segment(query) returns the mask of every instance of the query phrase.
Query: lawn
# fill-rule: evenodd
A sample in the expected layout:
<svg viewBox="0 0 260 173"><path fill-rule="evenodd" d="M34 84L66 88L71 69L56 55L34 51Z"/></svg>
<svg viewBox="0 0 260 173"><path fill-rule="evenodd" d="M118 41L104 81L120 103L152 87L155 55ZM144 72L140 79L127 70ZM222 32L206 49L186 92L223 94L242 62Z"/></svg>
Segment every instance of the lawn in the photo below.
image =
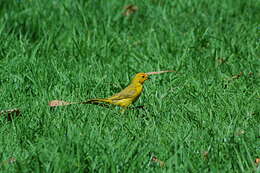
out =
<svg viewBox="0 0 260 173"><path fill-rule="evenodd" d="M14 116L9 121L6 114L0 115L0 172L35 172L53 172L57 173L72 172L226 172L260 172L260 163L255 163L260 156L260 0L182 0L149 0L143 1L135 0L127 1L111 0L107 1L63 0L9 0L0 2L0 111L16 108L21 111L21 116ZM139 72L148 72L161 70L174 70L178 72L154 75L145 84L145 90L134 106L144 106L144 109L130 109L122 113L119 107L107 108L95 105L74 105L52 108L47 105L50 100L82 101L92 98L102 98L112 95L127 86L134 75Z"/></svg>

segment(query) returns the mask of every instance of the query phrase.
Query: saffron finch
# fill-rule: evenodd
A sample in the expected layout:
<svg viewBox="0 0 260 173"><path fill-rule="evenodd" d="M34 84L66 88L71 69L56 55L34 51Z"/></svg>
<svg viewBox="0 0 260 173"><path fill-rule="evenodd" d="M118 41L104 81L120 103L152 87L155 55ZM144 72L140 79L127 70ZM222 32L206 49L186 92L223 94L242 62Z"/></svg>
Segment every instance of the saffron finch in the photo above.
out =
<svg viewBox="0 0 260 173"><path fill-rule="evenodd" d="M91 99L86 102L89 103L97 103L102 102L111 104L119 106L125 108L127 107L136 101L140 96L143 90L143 85L145 81L149 79L149 75L145 73L139 73L135 75L135 76L132 80L129 86L128 86L120 92L115 94L112 96L107 98L103 98Z"/></svg>
<svg viewBox="0 0 260 173"><path fill-rule="evenodd" d="M163 73L168 72L176 72L172 70L168 70L166 71L153 72L141 73L137 73L133 79L132 80L129 86L128 86L120 92L113 95L113 96L105 98L98 98L90 99L86 101L80 102L67 102L60 100L54 100L49 102L49 106L53 107L58 106L63 106L73 104L91 104L102 103L106 103L119 106L125 108L126 108L137 100L140 96L143 90L143 85L146 80L148 80L150 75Z"/></svg>

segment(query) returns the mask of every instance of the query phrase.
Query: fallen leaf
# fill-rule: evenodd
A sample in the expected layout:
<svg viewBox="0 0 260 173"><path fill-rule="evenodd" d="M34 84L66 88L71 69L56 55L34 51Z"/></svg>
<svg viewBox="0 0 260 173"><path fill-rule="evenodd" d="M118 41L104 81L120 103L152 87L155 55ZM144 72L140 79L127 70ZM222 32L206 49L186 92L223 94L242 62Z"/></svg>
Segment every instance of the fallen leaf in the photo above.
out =
<svg viewBox="0 0 260 173"><path fill-rule="evenodd" d="M253 72L249 72L248 75L250 76L254 74Z"/></svg>
<svg viewBox="0 0 260 173"><path fill-rule="evenodd" d="M164 167L165 165L165 163L157 158L156 156L152 156L151 161L157 163L159 163L160 167Z"/></svg>
<svg viewBox="0 0 260 173"><path fill-rule="evenodd" d="M128 16L134 13L138 10L138 7L134 5L128 5L124 7L124 11L123 15L126 16Z"/></svg>
<svg viewBox="0 0 260 173"><path fill-rule="evenodd" d="M209 155L209 152L208 151L204 151L202 154L202 155L204 159L208 159Z"/></svg>
<svg viewBox="0 0 260 173"><path fill-rule="evenodd" d="M238 73L240 74L234 75L231 77L226 78L226 80L230 82L231 81L237 79L239 79L243 74L243 72Z"/></svg>
<svg viewBox="0 0 260 173"><path fill-rule="evenodd" d="M256 164L259 165L260 165L260 158L256 158L255 161Z"/></svg>
<svg viewBox="0 0 260 173"><path fill-rule="evenodd" d="M243 74L243 72L240 72L239 74L232 76L232 79L236 79L240 78Z"/></svg>
<svg viewBox="0 0 260 173"><path fill-rule="evenodd" d="M15 109L6 110L0 111L0 115L7 115L7 118L10 122L12 120L14 116L20 116L21 115L21 111L19 109L15 108Z"/></svg>
<svg viewBox="0 0 260 173"><path fill-rule="evenodd" d="M218 64L224 64L227 60L223 58L220 58L216 60L220 63Z"/></svg>
<svg viewBox="0 0 260 173"><path fill-rule="evenodd" d="M64 106L72 104L75 104L72 102L68 102L60 100L53 100L49 102L48 105L52 107L60 106Z"/></svg>

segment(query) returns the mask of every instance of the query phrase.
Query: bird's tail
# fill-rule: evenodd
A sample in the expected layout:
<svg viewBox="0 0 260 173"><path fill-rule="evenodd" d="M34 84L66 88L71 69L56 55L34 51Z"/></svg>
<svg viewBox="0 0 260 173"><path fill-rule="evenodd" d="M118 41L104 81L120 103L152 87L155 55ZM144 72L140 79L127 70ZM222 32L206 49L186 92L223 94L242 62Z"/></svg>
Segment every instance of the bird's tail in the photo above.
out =
<svg viewBox="0 0 260 173"><path fill-rule="evenodd" d="M108 99L104 99L100 98L101 99L97 98L95 99L90 99L85 102L86 103L90 104L93 103L93 104L98 103L112 103L112 101Z"/></svg>

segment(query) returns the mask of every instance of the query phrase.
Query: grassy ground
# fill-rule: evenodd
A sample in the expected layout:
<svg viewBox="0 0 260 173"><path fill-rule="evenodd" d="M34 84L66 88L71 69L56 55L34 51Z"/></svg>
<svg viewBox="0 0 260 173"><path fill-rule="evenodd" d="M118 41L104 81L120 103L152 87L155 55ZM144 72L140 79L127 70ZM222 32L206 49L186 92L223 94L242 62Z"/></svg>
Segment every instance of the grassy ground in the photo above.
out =
<svg viewBox="0 0 260 173"><path fill-rule="evenodd" d="M30 0L10 0L1 2L0 7L0 110L18 108L22 110L22 116L9 121L4 116L0 116L0 172L159 172L257 172L256 158L260 157L260 12L260 0L200 0L196 1L188 0L162 0L100 1L68 0L64 1ZM122 114L118 108L108 109L93 105L74 105L51 110L47 105L48 101L56 99L71 101L85 100L89 98L109 96L125 87L135 73L163 70L175 69L179 73L170 73L153 76L151 80L145 84L145 91L135 105L145 105L145 110L131 110ZM123 7L130 4L136 5L138 9L127 17L123 15L124 11ZM153 156L157 157L160 161L150 161Z"/></svg>

